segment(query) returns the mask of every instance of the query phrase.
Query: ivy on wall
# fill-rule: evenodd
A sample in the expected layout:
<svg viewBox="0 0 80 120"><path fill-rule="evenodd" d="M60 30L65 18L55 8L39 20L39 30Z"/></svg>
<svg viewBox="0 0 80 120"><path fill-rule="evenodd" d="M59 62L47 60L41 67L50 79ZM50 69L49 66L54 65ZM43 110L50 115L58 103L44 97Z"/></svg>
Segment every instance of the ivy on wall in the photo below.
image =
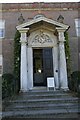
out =
<svg viewBox="0 0 80 120"><path fill-rule="evenodd" d="M18 30L17 30L15 34L14 41L14 74L16 82L15 80L16 88L16 90L19 90L19 88L20 82L19 84L20 78L20 53L21 49L20 40L20 36L21 36Z"/></svg>
<svg viewBox="0 0 80 120"><path fill-rule="evenodd" d="M66 57L67 67L68 77L70 77L71 73L71 64L70 53L69 40L68 36L68 32L67 31L64 33L65 41L66 39L65 44L65 51Z"/></svg>

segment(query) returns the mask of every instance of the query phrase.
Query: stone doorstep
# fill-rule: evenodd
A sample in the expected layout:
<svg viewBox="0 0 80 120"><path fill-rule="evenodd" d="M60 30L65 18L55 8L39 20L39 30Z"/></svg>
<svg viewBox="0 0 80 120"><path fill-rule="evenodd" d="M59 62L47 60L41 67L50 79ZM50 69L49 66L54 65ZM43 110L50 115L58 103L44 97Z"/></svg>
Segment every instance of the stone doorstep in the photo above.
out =
<svg viewBox="0 0 80 120"><path fill-rule="evenodd" d="M11 103L22 103L35 102L44 102L49 101L47 102L52 101L56 101L60 102L61 101L66 101L64 102L68 101L66 102L71 101L78 101L78 98L73 98L69 97L71 98L50 98L44 99L46 98L40 99L32 99L28 100L30 99L26 100L13 100L8 102Z"/></svg>
<svg viewBox="0 0 80 120"><path fill-rule="evenodd" d="M29 100L33 99L31 100L38 99L42 99L46 98L47 99L52 98L50 99L54 98L53 99L63 98L73 98L71 99L75 98L72 96L72 97L71 96L66 94L67 95L62 94L62 95L57 94L57 95L48 94L50 95L45 94L47 95L28 95L24 96L26 95L22 96L20 96L17 98L12 100L17 100L15 99L20 100L27 100L31 99ZM74 97L76 98L78 97Z"/></svg>
<svg viewBox="0 0 80 120"><path fill-rule="evenodd" d="M70 93L70 91L58 90L53 91L55 90L49 90L48 92L47 88L45 89L40 89L40 87L35 89L34 88L31 90L29 90L26 92L25 93L21 92L21 94L30 93L28 94L33 93L51 93L55 94L56 93L61 93L59 94L64 93Z"/></svg>
<svg viewBox="0 0 80 120"><path fill-rule="evenodd" d="M8 104L11 103L20 103L24 102L22 103L33 102L31 101L35 102L39 102L44 101L44 102L49 101L55 101L53 102L57 101L55 102L60 101L61 101L61 100L66 102L67 101L71 101L69 100L74 101L79 101L79 99L77 98L64 96L59 97L55 97L49 96L50 97L46 96L48 97L43 96L45 97L40 97L36 96L38 97L32 97L24 98L20 99L22 98L10 100L9 99Z"/></svg>
<svg viewBox="0 0 80 120"><path fill-rule="evenodd" d="M34 96L32 97L39 96L57 96L55 95L60 96L70 96L74 97L71 93L65 92L61 91L63 92L58 91L52 92L54 91L47 91L43 92L45 91L41 92L40 91L38 92L39 91L35 92L31 91L31 92L24 93L20 93L12 98L12 99L16 99L25 97L26 98L28 96Z"/></svg>
<svg viewBox="0 0 80 120"><path fill-rule="evenodd" d="M57 95L72 95L72 94L65 92L66 93L62 92L63 93L57 92L29 92L27 93L19 93L19 96L25 96L30 95L28 96L37 95L54 95L52 96Z"/></svg>
<svg viewBox="0 0 80 120"><path fill-rule="evenodd" d="M34 115L39 116L42 115L40 116L45 115L66 115L64 114L68 115L72 113L75 114L75 112L78 116L78 110L74 110L73 112L73 110L69 111L66 109L57 110L59 109L55 110L40 110L36 111L38 110L32 111L13 111L3 112L3 117L14 117L19 116L17 117L23 116L27 116L25 117L30 116L36 116Z"/></svg>
<svg viewBox="0 0 80 120"><path fill-rule="evenodd" d="M21 93L17 96L12 99L12 101L15 100L20 100L18 101L23 100L36 99L41 99L46 98L47 99L51 97L52 98L73 98L71 99L75 98L73 97L78 98L72 95L73 94L65 93L55 93L55 94L52 92L47 93L45 92L46 93L39 92L41 93L30 92L30 94L28 93ZM34 93L34 94L33 95L33 93Z"/></svg>
<svg viewBox="0 0 80 120"><path fill-rule="evenodd" d="M52 98L57 97L70 97L70 95L66 93L67 94L62 93L62 94L57 93L59 94L55 94L51 93L53 94L40 94L42 95L37 94L33 95L35 94L26 95L22 95L18 97L26 98L33 97L33 98L40 97L54 97ZM73 96L72 95L72 97L73 97Z"/></svg>
<svg viewBox="0 0 80 120"><path fill-rule="evenodd" d="M67 101L66 99L66 102L63 98L63 100L55 100L49 99L49 102L48 100L44 101L40 100L42 101L34 101L36 102L32 101L24 101L26 100L18 101L12 101L14 102L11 101L7 107L4 107L6 108L10 106L15 106L13 107L18 106L27 106L25 105L30 106L34 106L32 107L37 106L42 106L40 105L45 106L50 105L48 106L53 105L54 106L62 104L65 105L66 104L68 106L72 105L71 104L75 105L79 105L77 100L75 99L76 100L71 100ZM4 110L5 110L6 109L4 109Z"/></svg>
<svg viewBox="0 0 80 120"><path fill-rule="evenodd" d="M28 105L30 104L26 105L14 105L16 106L12 105L11 105L8 107L6 108L11 108L11 107L15 109L18 108L33 108L31 107L36 108L34 107L38 108L41 107L39 108L44 107L69 107L67 108L72 107L80 107L80 105L77 104L79 103L56 103L58 104L54 103L54 104L49 103L47 104L40 104L36 105L38 104L34 104Z"/></svg>
<svg viewBox="0 0 80 120"><path fill-rule="evenodd" d="M57 117L57 118L61 117L62 118L66 116L67 117L73 117L77 116L78 110L78 99L77 97L73 97L69 95L69 96L68 98L66 92L58 93L60 92L54 92L55 94L56 95L52 94L53 92L46 93L45 91L44 95L42 92L30 92L30 94L24 93L20 93L15 99L9 100L9 103L10 105L6 107L5 111L3 111L3 118L5 118L6 116L6 118L10 117L15 118L15 117L20 118L18 117L25 118L23 117L28 118L34 117L39 118L43 116L44 116L44 118L48 117L46 118L53 117L51 118ZM29 97L28 98L24 97L26 98L23 97L26 96L29 95ZM59 96L57 97L53 97L52 99L52 96ZM50 98L45 98L47 97L46 96L48 97L48 94ZM42 99L39 97L42 96Z"/></svg>
<svg viewBox="0 0 80 120"><path fill-rule="evenodd" d="M76 111L74 112L79 111L77 106L69 106L71 107L63 106L53 106L55 107L51 106L52 107L49 106L47 107L28 107L16 108L10 109L12 108L7 108L5 111L5 112L10 111L21 111L21 112L25 110L26 111L30 111L34 110L32 111L41 110L60 110L65 109L70 111L74 111L72 110Z"/></svg>

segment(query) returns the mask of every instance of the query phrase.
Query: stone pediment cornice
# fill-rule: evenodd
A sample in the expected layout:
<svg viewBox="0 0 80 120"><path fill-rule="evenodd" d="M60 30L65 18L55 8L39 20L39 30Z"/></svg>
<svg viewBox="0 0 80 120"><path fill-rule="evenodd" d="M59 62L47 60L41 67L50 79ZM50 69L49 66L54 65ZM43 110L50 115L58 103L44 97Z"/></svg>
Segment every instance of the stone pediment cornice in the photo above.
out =
<svg viewBox="0 0 80 120"><path fill-rule="evenodd" d="M55 21L52 19L51 19L44 17L38 17L40 18L33 19L27 22L17 26L16 28L18 29L21 28L25 28L30 26L34 24L36 24L42 21L48 23L57 27L60 27L65 29L66 31L69 27L69 26L62 23L60 23L56 21Z"/></svg>

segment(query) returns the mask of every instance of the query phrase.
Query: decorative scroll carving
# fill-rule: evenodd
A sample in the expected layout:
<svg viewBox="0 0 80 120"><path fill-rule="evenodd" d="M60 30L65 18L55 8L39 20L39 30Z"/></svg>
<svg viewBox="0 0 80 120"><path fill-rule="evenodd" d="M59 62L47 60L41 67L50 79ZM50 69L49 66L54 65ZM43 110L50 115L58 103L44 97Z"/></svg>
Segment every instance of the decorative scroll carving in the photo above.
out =
<svg viewBox="0 0 80 120"><path fill-rule="evenodd" d="M44 33L42 32L44 31L40 31L40 34L35 36L34 41L33 39L32 43L41 43L42 44L48 42L52 42L52 41L49 36Z"/></svg>

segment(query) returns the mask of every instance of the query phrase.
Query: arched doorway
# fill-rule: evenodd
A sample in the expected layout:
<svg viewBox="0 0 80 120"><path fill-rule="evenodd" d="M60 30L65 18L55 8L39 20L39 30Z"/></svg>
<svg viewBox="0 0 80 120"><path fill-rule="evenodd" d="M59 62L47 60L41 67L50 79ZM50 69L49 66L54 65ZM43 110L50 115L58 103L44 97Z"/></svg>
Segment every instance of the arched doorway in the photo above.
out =
<svg viewBox="0 0 80 120"><path fill-rule="evenodd" d="M54 32L46 29L42 29L38 27L38 30L33 31L28 38L28 65L28 86L33 86L30 88L42 86L47 86L47 77L54 77L56 86L57 89L59 87L58 72L58 46L57 41L58 43L57 37L52 33Z"/></svg>
<svg viewBox="0 0 80 120"><path fill-rule="evenodd" d="M54 76L53 73L53 59L52 52L52 48L48 48L47 47L43 48L39 48L33 49L33 85L36 86L47 86L47 77L53 77Z"/></svg>
<svg viewBox="0 0 80 120"><path fill-rule="evenodd" d="M59 85L61 89L68 89L67 73L66 64L65 52L64 43L65 39L64 38L64 32L70 27L66 25L45 17L40 17L35 19L34 19L21 25L17 26L17 30L19 30L21 34L21 80L21 87L20 85L21 91L28 91L26 90L31 89L36 85L46 85L45 78L49 76L54 76L55 84L56 84L56 88L59 88ZM46 50L43 49L46 48L51 51L52 51L48 56L44 55ZM51 72L49 73L48 67L50 67L50 60L49 60L50 58L53 64L52 65ZM39 79L41 80L41 78L44 78L40 84L37 84L37 80ZM37 70L37 68L35 64L39 64L38 63L40 64L41 68ZM39 76L41 72L42 73L43 69L44 70L43 75ZM38 52L39 56L39 58L37 58L36 52ZM38 71L38 72L39 75L37 75L37 72L34 71ZM36 82L34 84L34 82L36 78ZM45 65L46 61L48 63ZM52 60L51 58L50 56L52 56ZM52 69L53 67L53 71ZM39 50L36 50L37 49ZM35 76L37 77L34 77ZM37 78L38 76L38 79Z"/></svg>

